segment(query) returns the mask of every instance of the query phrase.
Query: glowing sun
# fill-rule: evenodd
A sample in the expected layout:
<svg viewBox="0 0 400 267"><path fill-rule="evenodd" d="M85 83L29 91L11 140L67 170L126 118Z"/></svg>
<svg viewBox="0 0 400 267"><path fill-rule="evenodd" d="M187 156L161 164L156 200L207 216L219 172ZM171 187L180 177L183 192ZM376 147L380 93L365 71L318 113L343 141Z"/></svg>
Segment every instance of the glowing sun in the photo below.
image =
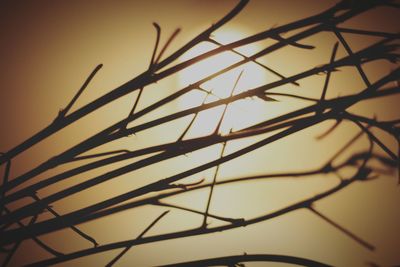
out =
<svg viewBox="0 0 400 267"><path fill-rule="evenodd" d="M234 95L266 83L266 77L265 70L254 62L249 62L207 81L200 87L210 93L200 90L193 90L180 98L179 105L180 109L185 109L201 105L201 104L215 101L219 99L228 97L232 94ZM179 77L179 83L182 87L193 83L244 59L243 55L248 56L254 54L260 50L255 44L241 47L234 51L227 51L201 61L180 72ZM228 105L219 133L224 134L228 132L232 129L235 130L251 125L259 119L264 108L264 104L262 100L246 98L235 102ZM203 42L189 50L180 60L184 61L216 48L221 44L227 44L244 37L243 32L230 30L218 33L212 38L217 42ZM200 112L189 132L192 135L198 136L212 133L215 129L224 110L224 106L220 106L212 109Z"/></svg>

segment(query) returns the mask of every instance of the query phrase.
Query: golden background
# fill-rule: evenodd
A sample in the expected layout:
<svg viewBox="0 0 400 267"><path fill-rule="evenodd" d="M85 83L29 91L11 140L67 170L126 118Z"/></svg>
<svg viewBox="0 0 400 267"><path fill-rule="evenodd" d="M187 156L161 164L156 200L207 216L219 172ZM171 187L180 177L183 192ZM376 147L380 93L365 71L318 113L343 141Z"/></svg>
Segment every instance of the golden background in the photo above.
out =
<svg viewBox="0 0 400 267"><path fill-rule="evenodd" d="M0 98L1 152L9 150L53 121L59 110L67 104L92 69L99 63L105 64L73 108L75 110L145 71L152 53L155 35L152 23L157 22L162 28L162 44L177 27L183 29L166 52L167 56L227 13L237 2L231 1L175 1L7 1L0 4L0 79L1 83ZM400 264L400 217L399 210L400 198L397 174L393 173L366 183L357 183L317 203L316 208L328 217L374 245L377 250L369 251L306 209L301 209L274 219L224 232L152 243L131 248L127 254L119 260L116 266L149 266L229 255L268 253L284 254L314 259L336 266L365 266L368 261L385 266ZM355 126L346 122L322 142L315 139L333 123L325 122L221 165L218 180L268 173L300 171L319 167L360 130ZM333 174L301 178L277 178L215 187L210 213L237 218L251 218L314 195L335 185L338 179ZM53 208L62 214L78 209L187 169L218 157L222 145L215 145L208 148L124 175L54 203ZM136 96L135 92L106 106L23 153L12 162L11 179L23 173L127 115ZM259 1L250 2L240 14L223 28L239 32L242 37L318 13L334 5L335 1ZM148 205L78 226L101 244L134 238L163 211L170 208ZM301 42L316 46L315 50L303 50L289 46L259 59L287 76L327 62L335 39L333 33L323 32ZM134 149L148 145L174 141L190 122L190 116L155 127L98 149L102 151L121 148ZM392 8L382 7L365 13L343 24L353 28L397 32L399 12ZM175 209L171 210L147 235L199 227L203 216ZM356 105L352 110L381 119L399 119L399 97L391 97ZM333 74L327 97L354 93L365 87L354 67ZM88 243L68 229L42 236L42 240L60 251L69 252L89 247ZM145 89L138 108L142 108L182 87L182 77L174 75ZM9 266L18 266L51 256L28 239L19 248ZM319 97L325 76L321 75L299 81L300 89L288 84L276 91L297 93L304 96ZM76 176L40 191L38 195L42 197L133 161L131 160ZM204 211L209 188L171 198L167 202ZM283 98L278 102L267 103L262 111L263 118L275 116L307 104ZM119 253L119 249L64 263L65 266L103 266ZM386 62L379 61L368 64L364 68L372 82L396 67ZM345 34L355 52L380 39ZM176 111L183 106L177 101L145 116L138 123ZM261 139L263 136L229 142L225 151L232 151ZM72 163L46 172L33 180L37 181L76 165ZM196 181L202 177L211 182L215 167L187 180ZM397 141L376 131L393 151L397 151ZM367 146L369 140L365 136L355 144L353 152ZM267 82L278 79L267 72L264 78ZM339 45L338 58L347 55L343 47ZM274 42L265 41L257 44L261 48ZM211 219L211 226L220 225L220 221ZM22 201L9 206L13 208L23 205ZM248 266L265 266L265 263L253 263ZM39 220L50 218L50 214L43 214Z"/></svg>

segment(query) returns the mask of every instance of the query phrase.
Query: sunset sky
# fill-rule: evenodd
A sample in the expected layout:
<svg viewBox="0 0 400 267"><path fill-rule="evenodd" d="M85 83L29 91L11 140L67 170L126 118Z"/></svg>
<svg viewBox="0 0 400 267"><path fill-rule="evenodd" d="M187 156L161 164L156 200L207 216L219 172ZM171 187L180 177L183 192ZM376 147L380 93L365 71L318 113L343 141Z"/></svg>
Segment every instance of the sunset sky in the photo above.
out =
<svg viewBox="0 0 400 267"><path fill-rule="evenodd" d="M164 59L229 12L238 2L233 0L109 1L5 1L0 4L0 79L1 83L0 98L0 152L8 151L51 123L72 98L93 69L99 64L104 64L71 109L75 111L147 70L156 39L155 22L161 26L160 48L176 29L181 30L165 51ZM247 254L280 254L308 258L336 266L365 266L372 262L382 266L399 265L400 195L397 173L393 170L367 182L358 182L316 203L314 209L375 247L372 252L309 210L304 208L259 223L220 232L156 242L133 246L114 266L153 266L216 257ZM219 166L217 181L258 175L310 171L321 167L360 130L353 122L344 122L322 141L317 138L335 123L331 119L279 140ZM296 177L291 176L217 185L214 190L209 212L222 217L251 219L280 209L333 188L341 180L333 173ZM59 200L51 204L58 213L66 214L211 161L220 157L223 144L219 143L199 150L138 169ZM164 211L170 210L145 236L156 235L200 227L204 216L175 208L148 204L96 220L78 225L79 229L95 238L100 245L135 238ZM133 92L101 108L29 149L12 160L10 180L24 173L127 116L138 94ZM236 17L212 34L213 39L224 44L319 13L334 5L338 1L292 0L283 1L256 0L250 1ZM205 99L205 91L193 91L131 123L130 127L185 109L230 96L232 88L235 94L281 79L251 62L202 85L204 89L213 93ZM289 45L257 60L287 77L329 62L332 48L337 40L332 32L323 32L299 41L315 49L304 49ZM309 105L307 101L278 96L275 101L264 101L256 97L243 99L229 105L220 130L225 134ZM138 106L140 110L198 80L242 59L239 55L227 51L145 87ZM176 141L192 119L191 115L152 128L93 149L89 154L122 149L133 150ZM399 8L380 7L355 17L339 26L350 28L398 33ZM332 73L326 99L358 93L366 87L355 67L344 67ZM359 103L348 109L355 113L382 120L392 120L400 118L399 95ZM153 155L154 153L113 164L77 175L39 190L36 195L43 198L97 176ZM68 253L92 246L69 228L40 236L41 240L58 251ZM275 88L271 92L292 94L312 98L320 98L326 75L322 73L298 81L300 86L288 84ZM214 131L225 106L220 106L199 114L183 140L209 135ZM210 186L164 199L164 203L205 212ZM18 266L53 257L31 240L25 240L18 249L8 266ZM120 253L121 248L65 262L59 266L104 266ZM372 84L399 65L380 60L362 66ZM91 161L84 160L65 164L47 171L13 189L9 193L15 192L37 182ZM224 156L277 133L273 132L227 142ZM352 34L342 34L356 52L378 41L381 37L368 37ZM368 138L364 135L338 158L338 164L354 154L368 150ZM178 181L184 184L196 182L211 183L216 171L214 167ZM210 42L203 42L175 61L171 66L218 47ZM238 48L239 53L249 56L278 41L269 39ZM370 129L396 155L399 145L394 138L376 128ZM6 205L11 211L33 201L27 198ZM209 217L209 227L218 227L228 222ZM339 171L341 176L350 177L355 171L349 167ZM245 266L277 266L277 263L250 263ZM39 216L38 221L48 220L53 216L47 211ZM348 56L340 43L336 58ZM375 145L374 152L385 156L384 151ZM290 37L301 30L287 32L283 37Z"/></svg>

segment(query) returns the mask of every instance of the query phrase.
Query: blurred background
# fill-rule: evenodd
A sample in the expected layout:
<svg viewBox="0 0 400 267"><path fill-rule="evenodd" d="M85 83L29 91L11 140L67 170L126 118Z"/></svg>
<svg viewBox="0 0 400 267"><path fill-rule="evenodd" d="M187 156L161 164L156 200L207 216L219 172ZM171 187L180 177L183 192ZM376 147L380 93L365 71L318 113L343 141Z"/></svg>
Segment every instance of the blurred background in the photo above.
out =
<svg viewBox="0 0 400 267"><path fill-rule="evenodd" d="M0 85L0 151L4 152L17 145L52 122L60 109L66 106L94 67L100 63L104 65L74 106L75 110L147 70L156 35L152 22L157 22L162 27L161 44L165 42L177 27L182 29L165 52L167 56L229 12L238 2L229 0L113 1L3 1L0 5ZM326 216L374 246L375 250L368 250L309 210L301 209L273 219L223 232L152 243L133 247L117 262L115 266L149 266L222 256L248 254L282 254L309 258L337 266L368 266L371 262L383 267L399 264L400 196L397 173L388 173L366 183L359 182L316 203L315 208ZM219 166L217 181L263 174L313 170L322 166L346 143L359 132L359 127L347 121L321 141L316 138L333 125L334 121L326 121ZM337 175L329 174L297 178L287 177L221 185L214 189L210 213L225 217L250 219L279 209L332 188L339 182ZM219 157L222 145L218 144L140 169L53 203L53 208L62 215L199 165ZM136 238L164 210L171 211L145 235L152 235L200 227L204 216L173 208L146 205L78 226L101 244ZM127 116L138 94L134 92L98 110L13 159L10 180ZM269 1L253 0L235 18L213 34L216 41L226 43L318 13L334 5L336 1ZM258 60L287 76L327 63L336 38L332 33L322 32L300 42L317 47L309 50L288 46ZM309 102L277 97L277 102L264 102L259 99L245 99L229 106L221 131L237 130L260 121L309 105ZM218 69L242 59L230 51L146 87L138 106L138 111ZM93 152L121 149L135 149L177 140L193 117L187 116L97 148ZM218 97L227 97L239 73L243 71L235 93L280 79L253 63L248 64L203 85ZM381 7L362 14L344 23L343 27L398 33L399 10L387 7ZM360 103L350 109L355 113L384 120L398 119L400 115L398 96ZM327 98L353 94L365 87L356 69L348 67L332 74ZM90 247L91 243L67 229L41 236L42 240L59 251L66 253ZM201 103L206 94L200 91L191 93L139 119L133 126ZM139 160L135 158L78 175L39 191L37 196L44 197L111 170ZM272 92L291 93L307 97L320 97L326 75L318 75L299 81L300 88L290 84L275 88ZM219 107L200 114L185 139L210 134L215 128L224 107ZM204 188L168 198L164 202L198 210L205 210L210 188ZM52 256L30 240L23 241L9 265L18 266ZM61 264L67 266L103 266L121 252L117 249ZM372 83L396 68L394 64L382 61L365 64L364 69ZM352 34L343 34L355 52L381 39ZM227 154L267 137L266 135L227 142L225 150ZM76 162L53 169L18 187L14 191L81 164ZM250 55L277 41L267 40L239 48L240 53ZM343 155L343 159L368 148L368 139L364 135ZM202 43L181 57L180 62L216 47L210 43ZM373 132L396 154L398 147L397 140L372 127ZM215 167L187 178L181 182L212 181ZM8 206L11 210L24 205L32 200L21 200ZM209 218L210 228L227 223L216 219ZM348 55L340 44L337 58ZM51 214L45 213L39 217L39 221L51 218ZM266 266L266 263L252 263L247 266ZM341 175L345 176L352 172L345 169ZM384 154L376 145L376 153Z"/></svg>

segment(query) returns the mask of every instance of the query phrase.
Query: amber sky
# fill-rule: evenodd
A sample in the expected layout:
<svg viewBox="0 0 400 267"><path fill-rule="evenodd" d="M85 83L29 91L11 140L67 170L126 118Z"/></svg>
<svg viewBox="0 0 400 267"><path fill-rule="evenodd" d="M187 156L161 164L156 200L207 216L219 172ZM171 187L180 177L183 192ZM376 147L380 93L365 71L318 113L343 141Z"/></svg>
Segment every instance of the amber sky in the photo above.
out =
<svg viewBox="0 0 400 267"><path fill-rule="evenodd" d="M75 110L147 70L155 39L154 21L162 27L162 44L177 27L182 30L166 52L167 56L223 16L237 3L233 0L107 1L44 1L1 1L0 6L0 126L0 151L7 151L49 124L73 96L92 69L100 62L104 65L77 103ZM219 233L142 245L131 249L115 266L150 266L220 256L256 253L284 254L314 259L336 266L364 266L369 261L384 266L399 264L400 193L395 174L391 173L369 183L358 183L316 204L318 210L375 246L376 251L369 251L309 211L302 209L278 218L242 228ZM332 124L325 123L279 141L221 166L219 176L221 180L259 174L305 170L319 167L357 132L357 127L346 123L323 142L317 142L315 138ZM338 183L334 174L301 179L287 178L267 180L217 187L210 211L221 216L250 218L275 210L328 189ZM141 169L54 203L53 207L62 214L75 210L179 172L218 157L221 146L216 145L206 149ZM20 155L13 161L11 179L25 172L125 116L129 111L136 92L107 106ZM273 1L254 0L233 20L219 32L232 31L243 37L317 13L333 5L337 1L298 0ZM96 221L80 225L81 229L93 236L102 244L134 238L166 208L148 205ZM259 60L288 76L327 62L336 37L328 33L322 33L303 41L317 47L311 52L288 47ZM184 118L130 137L96 150L119 149L134 149L176 140L190 119ZM380 8L364 14L348 22L344 26L364 29L398 32L399 11L389 8ZM149 235L198 227L203 216L172 209L170 213L152 229ZM327 97L350 94L364 88L356 69L347 69L335 74ZM178 90L182 83L182 76L174 75L147 88L139 105L140 109ZM394 119L400 116L397 97L359 105L353 111L384 119ZM63 230L41 237L59 251L70 252L89 246L69 230ZM9 266L18 266L51 256L31 241L25 241ZM131 160L90 172L39 191L38 195L43 197L133 161ZM300 81L300 89L290 85L282 87L282 92L299 92L302 96L318 97L324 81L324 76ZM204 210L208 189L172 198L167 202L194 209ZM269 103L257 113L264 117L271 117L306 105L284 99L276 103ZM64 266L102 266L120 252L113 250L108 252L69 262ZM395 68L394 64L379 61L364 68L373 81ZM380 39L355 36L345 34L355 51ZM143 118L143 121L170 113L182 107L182 102L177 101ZM227 152L232 151L261 139L257 137L228 143ZM192 182L202 178L211 182L215 167L190 178ZM77 165L72 164L51 170L39 176L38 181ZM391 137L381 135L391 150L396 151L397 145ZM355 144L353 152L366 147L368 142L366 137ZM276 81L276 76L266 73L261 81ZM259 50L273 42L267 41L256 44ZM338 56L346 56L345 50L340 46ZM213 220L210 226L221 225L221 221ZM21 202L9 206L15 208L25 204ZM42 220L50 217L44 213Z"/></svg>

